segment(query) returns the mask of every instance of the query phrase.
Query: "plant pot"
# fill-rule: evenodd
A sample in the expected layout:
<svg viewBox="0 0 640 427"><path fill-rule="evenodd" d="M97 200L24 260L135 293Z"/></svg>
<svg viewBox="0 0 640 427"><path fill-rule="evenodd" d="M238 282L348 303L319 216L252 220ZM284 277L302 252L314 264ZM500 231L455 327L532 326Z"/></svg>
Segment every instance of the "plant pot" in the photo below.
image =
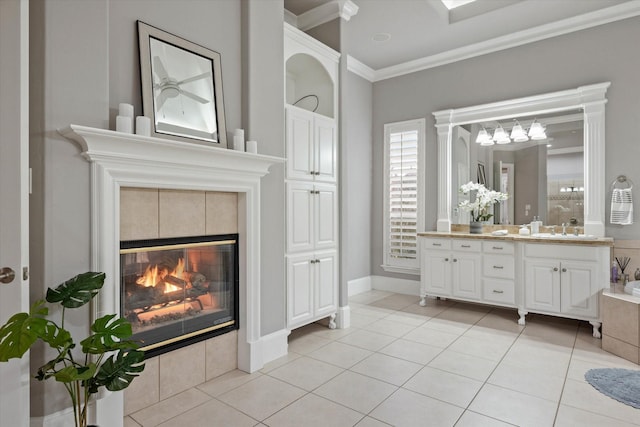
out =
<svg viewBox="0 0 640 427"><path fill-rule="evenodd" d="M483 230L483 226L481 222L471 221L469 225L469 232L472 234L482 234Z"/></svg>

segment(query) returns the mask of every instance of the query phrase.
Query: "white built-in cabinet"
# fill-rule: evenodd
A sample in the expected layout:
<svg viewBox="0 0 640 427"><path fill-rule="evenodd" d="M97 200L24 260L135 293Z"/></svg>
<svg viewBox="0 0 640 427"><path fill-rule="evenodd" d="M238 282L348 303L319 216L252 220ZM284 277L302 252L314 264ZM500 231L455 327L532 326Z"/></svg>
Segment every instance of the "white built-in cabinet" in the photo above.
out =
<svg viewBox="0 0 640 427"><path fill-rule="evenodd" d="M286 214L286 252L287 328L292 329L329 317L329 327L336 328L335 318L338 308L338 226L338 165L337 161L338 145L336 120L337 114L337 83L339 54L285 23L285 59L286 79L285 132L286 174L285 178Z"/></svg>
<svg viewBox="0 0 640 427"><path fill-rule="evenodd" d="M508 307L517 308L520 316L518 322L524 326L526 315L531 312L589 321L594 328L593 335L600 338L599 296L602 289L608 287L608 266L610 254L608 243L582 245L567 243L545 244L524 238L511 241L490 238L474 239L439 237L420 237L421 259L421 306L426 304L426 297L441 297Z"/></svg>

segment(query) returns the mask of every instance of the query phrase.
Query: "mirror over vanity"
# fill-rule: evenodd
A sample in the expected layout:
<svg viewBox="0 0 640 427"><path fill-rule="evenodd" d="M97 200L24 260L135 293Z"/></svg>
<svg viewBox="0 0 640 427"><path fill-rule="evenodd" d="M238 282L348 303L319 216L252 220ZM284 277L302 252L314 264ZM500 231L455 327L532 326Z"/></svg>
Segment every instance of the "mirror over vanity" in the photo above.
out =
<svg viewBox="0 0 640 427"><path fill-rule="evenodd" d="M458 204L465 196L458 192L459 186L470 181L483 183L488 188L510 194L508 200L495 206L491 223L513 225L529 224L536 216L546 225L566 224L585 228L583 233L598 236L604 236L604 212L605 194L604 177L605 111L607 82L564 91L462 108L439 111L434 113L438 135L438 210L437 231L451 231L451 224L469 224L469 213L459 209Z"/></svg>

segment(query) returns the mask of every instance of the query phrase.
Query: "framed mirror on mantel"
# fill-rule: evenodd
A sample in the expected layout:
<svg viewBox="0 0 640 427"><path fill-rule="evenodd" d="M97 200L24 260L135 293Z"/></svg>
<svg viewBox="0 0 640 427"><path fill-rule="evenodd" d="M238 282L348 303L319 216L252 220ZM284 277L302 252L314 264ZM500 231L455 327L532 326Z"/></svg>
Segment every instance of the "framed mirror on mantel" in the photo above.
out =
<svg viewBox="0 0 640 427"><path fill-rule="evenodd" d="M610 84L606 82L563 91L468 107L434 112L438 137L438 208L437 231L451 231L451 224L468 224L468 215L458 209L460 185L469 181L483 181L488 188L509 193L510 198L500 206L496 205L493 221L497 224L517 225L531 222L534 216L539 216L545 225L557 225L567 223L584 228L584 233L600 237L604 236L605 192L604 172L605 164L605 117L606 91ZM509 134L513 126L517 124L528 130L534 121L542 122L548 134L544 139L482 146L475 141L483 128L491 135L499 125Z"/></svg>

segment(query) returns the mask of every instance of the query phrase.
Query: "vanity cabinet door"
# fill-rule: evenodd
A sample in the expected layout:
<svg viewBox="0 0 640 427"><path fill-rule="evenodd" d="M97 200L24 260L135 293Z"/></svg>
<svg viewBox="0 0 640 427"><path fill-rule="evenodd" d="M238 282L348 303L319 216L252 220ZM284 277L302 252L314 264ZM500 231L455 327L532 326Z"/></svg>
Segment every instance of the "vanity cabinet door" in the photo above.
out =
<svg viewBox="0 0 640 427"><path fill-rule="evenodd" d="M287 323L289 327L294 327L305 323L313 318L314 284L314 274L315 258L313 254L287 257Z"/></svg>
<svg viewBox="0 0 640 427"><path fill-rule="evenodd" d="M477 254L454 252L451 258L452 286L452 292L453 296L468 299L477 300L481 300L481 256Z"/></svg>
<svg viewBox="0 0 640 427"><path fill-rule="evenodd" d="M314 220L315 214L314 209L316 196L313 183L298 182L287 184L287 197L286 201L287 217L287 253L310 251L314 249Z"/></svg>
<svg viewBox="0 0 640 427"><path fill-rule="evenodd" d="M422 283L422 295L451 296L451 256L449 252L443 251L424 251L421 259Z"/></svg>
<svg viewBox="0 0 640 427"><path fill-rule="evenodd" d="M315 179L318 181L330 182L332 183L336 182L337 172L337 163L336 159L337 151L337 147L335 121L332 119L316 116L314 120L315 144L315 165L314 170L316 173Z"/></svg>
<svg viewBox="0 0 640 427"><path fill-rule="evenodd" d="M561 279L561 309L563 313L581 316L586 316L595 317L598 313L598 300L599 290L595 280L596 274L596 269L592 263L576 261L562 261L560 269Z"/></svg>
<svg viewBox="0 0 640 427"><path fill-rule="evenodd" d="M297 108L285 108L286 120L286 130L287 178L291 179L310 180L314 179L313 171L314 171L314 118L313 113Z"/></svg>
<svg viewBox="0 0 640 427"><path fill-rule="evenodd" d="M559 313L561 309L560 264L557 260L539 259L528 259L524 261L525 277L525 307L531 310L539 310L548 312Z"/></svg>

